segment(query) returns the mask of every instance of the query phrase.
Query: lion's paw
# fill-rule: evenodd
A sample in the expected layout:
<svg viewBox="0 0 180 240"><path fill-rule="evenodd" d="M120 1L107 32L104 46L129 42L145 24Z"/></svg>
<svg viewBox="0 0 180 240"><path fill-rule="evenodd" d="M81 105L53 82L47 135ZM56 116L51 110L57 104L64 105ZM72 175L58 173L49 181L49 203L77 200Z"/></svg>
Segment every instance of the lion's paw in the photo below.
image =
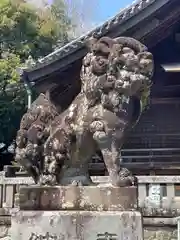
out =
<svg viewBox="0 0 180 240"><path fill-rule="evenodd" d="M113 177L112 180L112 184L116 186L123 187L133 186L137 185L137 179L134 175L133 177L131 173L128 169L125 168L122 168L120 171L118 176L117 177Z"/></svg>

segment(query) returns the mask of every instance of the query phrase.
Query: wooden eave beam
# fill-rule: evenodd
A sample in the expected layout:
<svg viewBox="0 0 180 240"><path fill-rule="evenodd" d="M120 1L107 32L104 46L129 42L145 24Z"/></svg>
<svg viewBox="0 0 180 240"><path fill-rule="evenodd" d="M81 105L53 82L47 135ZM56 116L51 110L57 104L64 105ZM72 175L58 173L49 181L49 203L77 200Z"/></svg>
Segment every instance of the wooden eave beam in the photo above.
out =
<svg viewBox="0 0 180 240"><path fill-rule="evenodd" d="M156 104L176 104L174 105L178 104L179 106L180 102L180 98L153 98L150 100L151 104L155 105Z"/></svg>
<svg viewBox="0 0 180 240"><path fill-rule="evenodd" d="M141 38L141 41L145 43L148 47L152 47L154 46L167 37L172 33L174 29L174 25L176 25L180 20L180 8L178 8L171 12L171 14L166 17L163 21L159 21L159 25L155 28L152 31Z"/></svg>

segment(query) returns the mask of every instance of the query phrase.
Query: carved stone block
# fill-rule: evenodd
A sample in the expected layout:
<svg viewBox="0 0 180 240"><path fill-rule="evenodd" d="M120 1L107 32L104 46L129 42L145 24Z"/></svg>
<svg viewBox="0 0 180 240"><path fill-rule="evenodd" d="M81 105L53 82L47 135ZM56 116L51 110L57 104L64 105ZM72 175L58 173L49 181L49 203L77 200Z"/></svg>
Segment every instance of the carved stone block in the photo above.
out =
<svg viewBox="0 0 180 240"><path fill-rule="evenodd" d="M21 187L20 192L19 204L21 210L73 210L104 211L117 211L137 209L137 187L128 187L94 186L63 186L51 187L33 186L28 187Z"/></svg>
<svg viewBox="0 0 180 240"><path fill-rule="evenodd" d="M100 212L92 211L20 211L12 216L12 222L11 235L13 236L13 240L37 240L41 239L48 240L126 240L143 240L142 227L142 223L141 214L135 211L113 212L104 211Z"/></svg>

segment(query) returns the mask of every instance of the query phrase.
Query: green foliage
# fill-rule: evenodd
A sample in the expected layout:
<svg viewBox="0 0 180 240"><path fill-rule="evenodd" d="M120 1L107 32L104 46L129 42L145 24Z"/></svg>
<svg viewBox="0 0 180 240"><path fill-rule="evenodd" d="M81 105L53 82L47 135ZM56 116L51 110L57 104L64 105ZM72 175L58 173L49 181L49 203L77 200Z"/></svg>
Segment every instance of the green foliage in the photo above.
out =
<svg viewBox="0 0 180 240"><path fill-rule="evenodd" d="M56 6L54 5L48 8L40 9L35 8L24 0L0 0L0 142L2 141L8 144L13 140L19 127L20 120L26 109L26 93L24 87L19 81L19 76L16 69L20 66L23 66L30 55L35 60L48 54L51 53L58 42L65 43L68 41L68 35L67 33L70 27L70 22L65 13L65 6L63 5L56 10ZM62 17L58 14L61 12Z"/></svg>
<svg viewBox="0 0 180 240"><path fill-rule="evenodd" d="M20 119L25 109L25 92L23 88L22 89L22 84L18 84L19 80L19 76L16 70L16 67L21 65L20 58L19 56L12 53L7 53L7 52L3 54L0 55L2 56L0 60L0 142L10 143L15 136L17 129L19 125Z"/></svg>
<svg viewBox="0 0 180 240"><path fill-rule="evenodd" d="M62 30L60 33L60 35L56 44L55 47L58 48L65 44L66 43L70 40L72 40L68 34L71 30L72 32L76 26L72 23L70 18L68 16L68 10L67 12L69 5L68 7L67 1L61 0L54 0L52 4L50 9L51 13L50 15L54 17L52 18L59 23Z"/></svg>
<svg viewBox="0 0 180 240"><path fill-rule="evenodd" d="M65 22L65 19L61 24L61 21L57 21L56 15L54 14L55 10L50 8L44 9L35 9L29 4L28 4L22 0L4 0L1 2L0 0L0 43L2 51L10 51L19 55L22 60L26 60L30 54L34 59L36 59L41 56L45 56L46 55L53 51L53 47L60 38L62 42L68 38L67 34L67 30L70 26L70 22ZM62 9L62 11L66 11ZM63 17L66 18L66 16Z"/></svg>

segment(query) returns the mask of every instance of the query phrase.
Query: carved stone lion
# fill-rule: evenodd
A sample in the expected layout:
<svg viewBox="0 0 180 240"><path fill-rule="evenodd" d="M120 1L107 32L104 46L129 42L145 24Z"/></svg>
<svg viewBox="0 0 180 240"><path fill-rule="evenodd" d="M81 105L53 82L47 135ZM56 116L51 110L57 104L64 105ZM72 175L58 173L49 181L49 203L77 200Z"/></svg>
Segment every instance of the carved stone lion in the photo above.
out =
<svg viewBox="0 0 180 240"><path fill-rule="evenodd" d="M153 74L154 63L152 54L148 52L146 47L136 40L128 37L121 37L114 39L107 37L103 37L100 39L90 39L88 42L89 53L84 57L81 72L81 91L69 107L61 114L51 111L49 107L32 106L30 112L26 114L22 121L21 126L17 140L17 158L31 173L37 183L49 185L58 185L77 184L88 185L92 183L88 173L88 161L97 150L101 151L106 166L109 173L111 183L115 186L122 186L133 185L134 179L129 171L121 167L121 150L127 130L138 120L141 113L151 85L151 78ZM31 116L33 116L32 124L27 124ZM32 113L37 111L34 118ZM32 138L30 132L33 132L34 136ZM43 116L47 114L48 118Z"/></svg>
<svg viewBox="0 0 180 240"><path fill-rule="evenodd" d="M24 115L21 120L20 129L17 134L16 141L16 153L15 160L21 164L23 168L25 168L33 177L37 183L41 170L42 172L43 165L42 167L43 162L44 150L44 144L50 134L50 129L52 122L57 115L58 117L58 112L56 108L49 100L44 94L40 94L38 98L34 101L30 109Z"/></svg>

